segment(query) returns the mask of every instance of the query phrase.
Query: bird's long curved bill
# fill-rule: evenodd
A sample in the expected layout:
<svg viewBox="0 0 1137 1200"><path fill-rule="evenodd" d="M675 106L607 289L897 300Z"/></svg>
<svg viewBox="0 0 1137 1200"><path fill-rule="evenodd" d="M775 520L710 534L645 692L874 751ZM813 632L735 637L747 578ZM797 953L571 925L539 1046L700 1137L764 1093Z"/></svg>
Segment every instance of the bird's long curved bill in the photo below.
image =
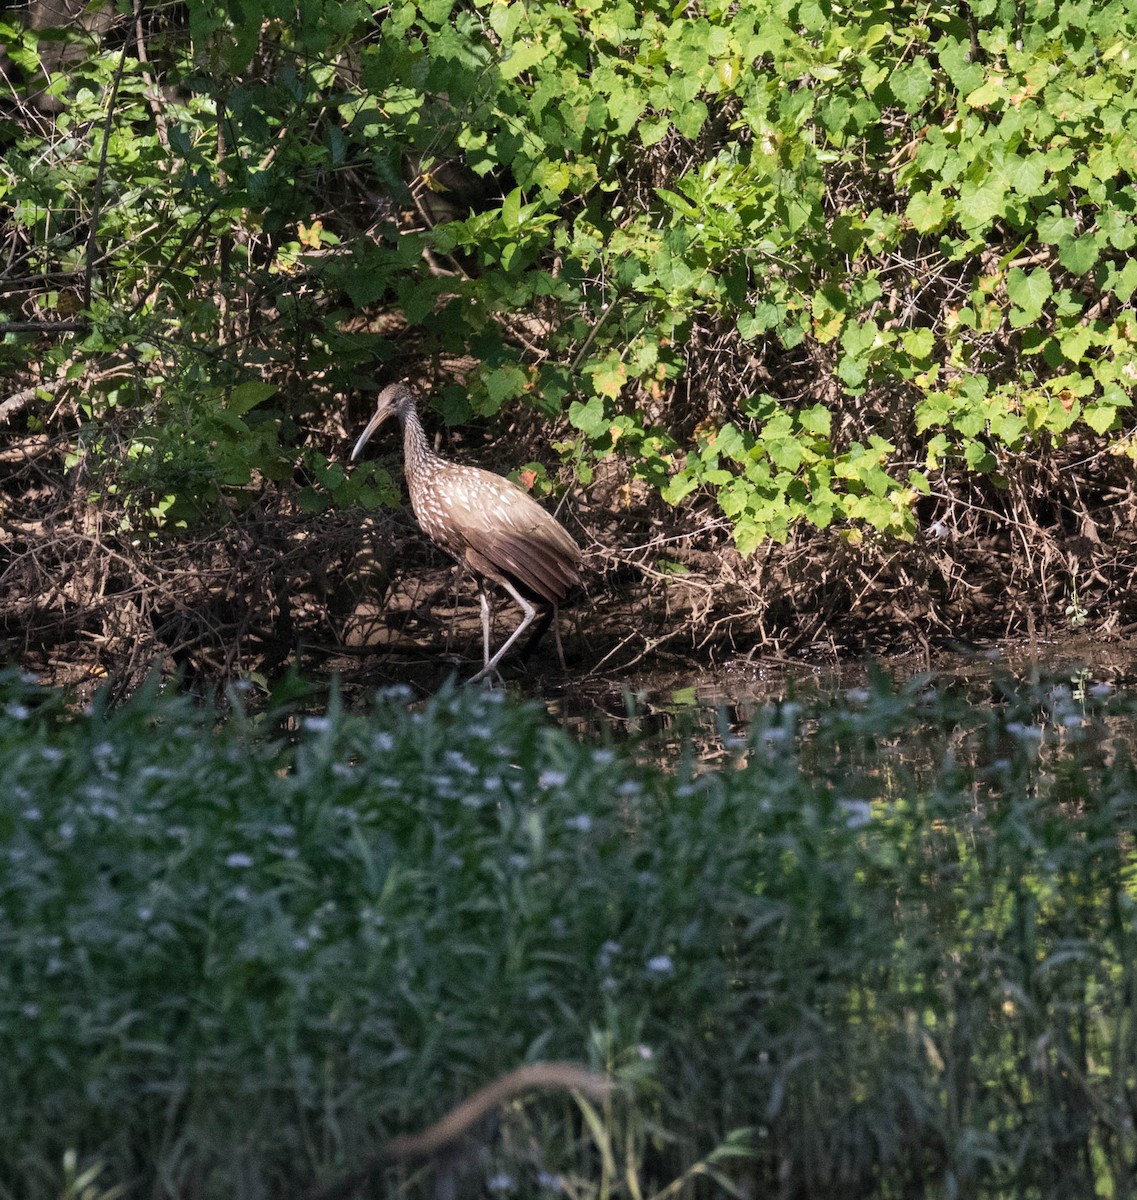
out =
<svg viewBox="0 0 1137 1200"><path fill-rule="evenodd" d="M377 410L357 441L351 453L349 461L354 461L370 438L392 411L389 407Z"/></svg>

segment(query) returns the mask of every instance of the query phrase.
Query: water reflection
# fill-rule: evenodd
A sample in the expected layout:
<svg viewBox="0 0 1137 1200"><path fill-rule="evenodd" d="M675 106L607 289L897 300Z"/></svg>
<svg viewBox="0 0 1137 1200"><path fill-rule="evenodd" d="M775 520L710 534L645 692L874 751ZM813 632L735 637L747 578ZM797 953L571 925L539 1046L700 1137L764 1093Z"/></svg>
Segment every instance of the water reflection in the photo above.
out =
<svg viewBox="0 0 1137 1200"><path fill-rule="evenodd" d="M922 758L927 764L944 750L997 763L1012 743L1035 742L1045 756L1077 746L1083 759L1094 749L1110 762L1121 748L1133 753L1137 721L1130 711L1137 703L1137 649L1130 642L1094 643L1085 638L1051 644L1011 645L939 653L930 664L924 655L816 666L788 662L745 663L712 673L649 672L625 679L597 677L568 682L541 695L550 717L585 741L608 740L635 742L643 756L663 764L692 744L704 764L719 763L737 749L730 743L747 736L757 721L765 730L787 704L806 714L797 734L805 737L823 716L845 709L853 712L875 694L893 692L910 716L924 708L927 718L914 720L893 741L891 752L900 759ZM1005 709L1007 718L1000 745L978 745L967 707Z"/></svg>

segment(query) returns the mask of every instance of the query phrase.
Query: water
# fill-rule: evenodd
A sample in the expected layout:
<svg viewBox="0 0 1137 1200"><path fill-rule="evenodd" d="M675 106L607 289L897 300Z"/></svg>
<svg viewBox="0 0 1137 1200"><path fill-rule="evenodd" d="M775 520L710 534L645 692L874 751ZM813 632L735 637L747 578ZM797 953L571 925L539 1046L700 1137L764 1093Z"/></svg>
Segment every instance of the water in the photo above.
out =
<svg viewBox="0 0 1137 1200"><path fill-rule="evenodd" d="M739 662L717 671L646 671L627 676L591 676L527 692L543 702L552 718L585 740L632 739L651 746L663 759L686 739L695 738L709 762L720 756L723 738L744 735L758 713L789 701L813 708L844 704L872 688L923 689L978 705L1006 704L1011 697L1038 697L1037 706L1055 688L1076 704L1085 696L1132 696L1137 707L1137 644L1125 639L1106 643L1079 636L1050 642L1010 643L935 653L930 659L922 654L814 665L782 661ZM1137 728L1137 719L1122 715L1109 718L1114 734Z"/></svg>

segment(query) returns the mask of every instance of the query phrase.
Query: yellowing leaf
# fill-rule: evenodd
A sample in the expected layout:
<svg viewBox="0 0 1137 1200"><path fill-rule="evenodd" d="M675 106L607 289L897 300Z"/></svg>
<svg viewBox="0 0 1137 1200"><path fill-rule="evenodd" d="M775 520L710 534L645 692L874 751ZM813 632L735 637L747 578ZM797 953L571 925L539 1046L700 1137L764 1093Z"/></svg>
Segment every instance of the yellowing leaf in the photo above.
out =
<svg viewBox="0 0 1137 1200"><path fill-rule="evenodd" d="M309 226L301 222L298 226L298 237L301 244L309 249L319 249L322 241L322 222L318 218Z"/></svg>
<svg viewBox="0 0 1137 1200"><path fill-rule="evenodd" d="M965 97L965 102L969 107L980 109L989 107L996 102L1007 98L1007 93L1002 76L994 76Z"/></svg>
<svg viewBox="0 0 1137 1200"><path fill-rule="evenodd" d="M593 376L593 386L597 393L614 398L618 396L627 380L625 365L621 362L612 367L601 368Z"/></svg>

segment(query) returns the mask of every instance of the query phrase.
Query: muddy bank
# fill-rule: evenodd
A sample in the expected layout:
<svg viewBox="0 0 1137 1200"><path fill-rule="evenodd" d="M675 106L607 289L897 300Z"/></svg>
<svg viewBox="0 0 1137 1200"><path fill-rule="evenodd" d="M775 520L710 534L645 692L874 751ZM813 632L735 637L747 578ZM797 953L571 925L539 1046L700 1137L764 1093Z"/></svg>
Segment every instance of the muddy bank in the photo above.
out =
<svg viewBox="0 0 1137 1200"><path fill-rule="evenodd" d="M1098 503L1075 521L1051 494L1045 521L1040 507L1027 530L1024 509L996 512L989 496L930 502L923 534L911 543L886 542L840 530L798 530L784 545L768 544L747 560L732 549L720 520L709 509L664 509L616 468L570 499L561 516L586 552L583 593L562 613L563 670L548 636L526 665L507 659L504 674L524 691L553 692L566 684L619 688L640 678L748 679L776 669L813 670L867 657L907 657L927 667L946 651L1002 641L1045 646L1076 636L1106 645L1137 630L1137 504L1116 491L1097 489ZM5 658L50 682L86 690L110 681L125 694L155 669L205 689L242 679L265 691L291 672L313 680L337 675L352 690L403 682L429 692L451 673L470 674L481 661L481 632L476 590L418 530L409 511L301 513L285 489L268 492L220 525L194 532L123 530L120 507L93 499L59 472L58 455L42 438L27 437L4 452L1 463L0 630ZM495 638L507 636L515 617L504 596L496 603Z"/></svg>

